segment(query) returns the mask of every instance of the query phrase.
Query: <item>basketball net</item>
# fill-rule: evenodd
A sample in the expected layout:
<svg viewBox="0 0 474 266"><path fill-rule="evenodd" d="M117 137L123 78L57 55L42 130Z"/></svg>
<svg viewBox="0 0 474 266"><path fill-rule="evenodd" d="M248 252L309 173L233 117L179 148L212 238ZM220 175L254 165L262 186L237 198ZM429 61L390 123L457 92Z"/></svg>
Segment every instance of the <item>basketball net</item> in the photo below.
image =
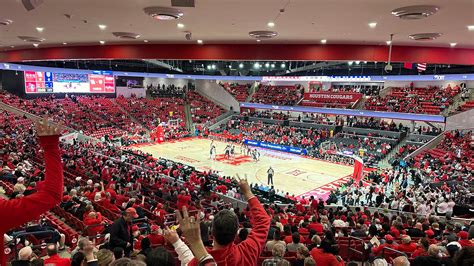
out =
<svg viewBox="0 0 474 266"><path fill-rule="evenodd" d="M338 149L336 144L334 142L330 141L327 141L320 144L320 154L336 154L338 153Z"/></svg>

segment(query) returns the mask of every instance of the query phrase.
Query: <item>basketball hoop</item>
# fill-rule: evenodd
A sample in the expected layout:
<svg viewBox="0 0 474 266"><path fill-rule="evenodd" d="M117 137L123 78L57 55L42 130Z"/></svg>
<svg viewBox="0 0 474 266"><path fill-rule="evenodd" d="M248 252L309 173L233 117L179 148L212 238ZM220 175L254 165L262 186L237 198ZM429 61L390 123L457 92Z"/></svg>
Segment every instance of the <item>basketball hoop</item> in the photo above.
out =
<svg viewBox="0 0 474 266"><path fill-rule="evenodd" d="M177 128L179 125L179 121L178 119L174 119L172 120L168 120L168 126L173 128Z"/></svg>
<svg viewBox="0 0 474 266"><path fill-rule="evenodd" d="M339 151L337 145L332 141L328 141L321 143L320 148L320 154L332 154L330 155L337 154Z"/></svg>

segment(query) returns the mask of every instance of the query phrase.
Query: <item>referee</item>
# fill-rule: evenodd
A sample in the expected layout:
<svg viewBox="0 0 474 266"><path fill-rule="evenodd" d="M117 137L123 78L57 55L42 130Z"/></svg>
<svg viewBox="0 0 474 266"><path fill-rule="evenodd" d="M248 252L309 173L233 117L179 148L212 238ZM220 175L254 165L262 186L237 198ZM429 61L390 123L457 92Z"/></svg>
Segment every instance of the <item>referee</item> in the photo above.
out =
<svg viewBox="0 0 474 266"><path fill-rule="evenodd" d="M271 184L273 187L273 179L274 171L272 167L270 166L268 170L267 169L268 178L268 182L267 182L269 186Z"/></svg>

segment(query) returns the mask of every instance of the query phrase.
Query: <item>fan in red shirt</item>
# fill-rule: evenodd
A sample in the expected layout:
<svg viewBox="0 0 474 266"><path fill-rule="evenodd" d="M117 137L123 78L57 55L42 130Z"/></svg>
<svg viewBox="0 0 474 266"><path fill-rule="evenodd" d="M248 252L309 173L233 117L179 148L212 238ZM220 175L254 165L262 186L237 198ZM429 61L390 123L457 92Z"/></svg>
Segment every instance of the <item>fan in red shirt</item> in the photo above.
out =
<svg viewBox="0 0 474 266"><path fill-rule="evenodd" d="M396 249L398 248L398 245L394 243L393 244L394 238L392 235L388 234L386 234L385 237L386 242L378 246L373 247L372 250L372 251L376 257L377 256L381 254L384 247L385 247L397 250Z"/></svg>
<svg viewBox="0 0 474 266"><path fill-rule="evenodd" d="M411 237L407 235L403 235L401 238L401 244L396 249L402 252L412 253L417 249L417 245L415 243L411 243Z"/></svg>
<svg viewBox="0 0 474 266"><path fill-rule="evenodd" d="M312 219L312 222L306 227L310 230L314 230L318 233L323 233L324 231L324 229L323 225L319 222L318 223L318 218L316 218L315 215Z"/></svg>
<svg viewBox="0 0 474 266"><path fill-rule="evenodd" d="M50 257L44 260L44 265L61 266L67 266L71 265L71 261L70 258L63 258L58 255L58 250L55 244L49 244L47 248L47 254Z"/></svg>
<svg viewBox="0 0 474 266"><path fill-rule="evenodd" d="M321 243L320 248L313 248L310 253L312 257L315 261L316 265L335 266L340 266L344 265L344 261L341 260L343 259L338 258L333 254L331 253L333 249L330 242L324 239Z"/></svg>
<svg viewBox="0 0 474 266"><path fill-rule="evenodd" d="M458 234L459 239L460 238L458 242L462 247L467 247L474 246L474 243L472 242L468 239L468 232L464 231L460 231Z"/></svg>
<svg viewBox="0 0 474 266"><path fill-rule="evenodd" d="M9 219L0 219L0 234L2 235L8 230L36 218L43 213L47 211L61 202L63 191L63 172L59 147L59 143L60 129L51 125L46 120L42 120L36 124L36 132L39 137L39 142L44 151L45 171L45 180L37 192L27 196L10 200L0 200L0 213L9 215ZM0 252L0 265L6 265L6 259L4 256L4 252ZM0 247L3 247L3 236L0 240Z"/></svg>
<svg viewBox="0 0 474 266"><path fill-rule="evenodd" d="M159 226L155 225L152 225L151 228L151 233L146 237L150 240L152 247L160 246L165 244L165 240L163 236L159 233Z"/></svg>
<svg viewBox="0 0 474 266"><path fill-rule="evenodd" d="M83 221L87 228L87 232L89 236L94 236L100 234L104 229L104 225L102 225L103 221L103 218L100 212L89 212L87 216L85 217Z"/></svg>
<svg viewBox="0 0 474 266"><path fill-rule="evenodd" d="M189 208L189 205L191 200L191 196L189 195L183 190L177 197L177 207L180 211L183 207L184 206L186 206L186 208Z"/></svg>
<svg viewBox="0 0 474 266"><path fill-rule="evenodd" d="M216 214L213 220L212 229L212 234L214 238L214 244L213 249L208 251L218 265L234 266L235 265L257 265L257 261L264 247L268 233L271 219L265 211L258 199L254 196L246 179L242 179L238 178L241 193L248 202L250 210L249 215L251 220L252 228L251 232L245 240L238 244L234 244L234 240L237 234L239 227L238 217L232 210L223 210ZM194 266L199 265L199 258L195 258L187 265Z"/></svg>

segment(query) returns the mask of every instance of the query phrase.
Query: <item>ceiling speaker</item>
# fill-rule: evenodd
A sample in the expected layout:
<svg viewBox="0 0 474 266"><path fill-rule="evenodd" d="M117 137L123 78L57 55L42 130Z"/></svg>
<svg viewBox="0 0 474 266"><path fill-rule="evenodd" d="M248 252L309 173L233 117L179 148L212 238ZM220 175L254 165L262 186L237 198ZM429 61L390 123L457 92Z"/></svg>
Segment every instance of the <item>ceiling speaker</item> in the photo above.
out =
<svg viewBox="0 0 474 266"><path fill-rule="evenodd" d="M30 11L36 8L43 3L43 0L22 0L22 3L26 10L29 11Z"/></svg>

